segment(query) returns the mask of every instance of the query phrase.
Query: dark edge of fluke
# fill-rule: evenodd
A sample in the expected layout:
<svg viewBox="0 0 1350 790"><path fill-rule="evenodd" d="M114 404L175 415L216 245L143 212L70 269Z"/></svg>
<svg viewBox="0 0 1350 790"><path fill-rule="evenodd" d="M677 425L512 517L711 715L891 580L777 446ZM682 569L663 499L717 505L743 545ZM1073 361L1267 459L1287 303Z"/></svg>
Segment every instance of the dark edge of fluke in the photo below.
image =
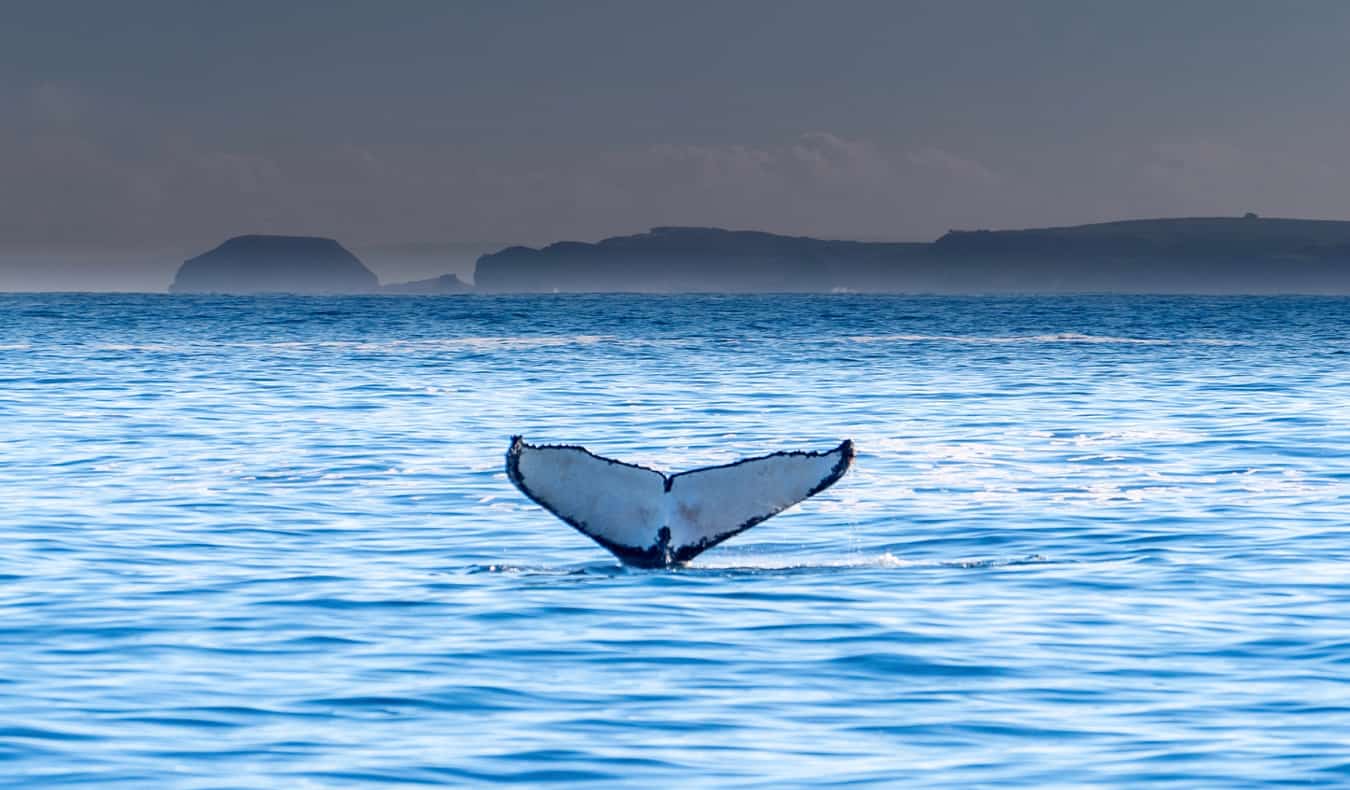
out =
<svg viewBox="0 0 1350 790"><path fill-rule="evenodd" d="M519 491L546 511L597 543L613 554L625 565L648 569L669 567L669 549L660 541L645 549L637 549L616 543L590 531L585 524L562 514L531 490L519 468L519 457L525 447L542 447L579 450L597 459L615 465L637 468L652 472L666 478L664 474L656 470L599 456L580 446L572 445L528 445L521 435L513 435L506 456L506 469L508 477ZM662 532L668 544L669 531L663 528Z"/></svg>
<svg viewBox="0 0 1350 790"><path fill-rule="evenodd" d="M846 473L855 457L852 439L845 439L838 446L825 451L783 451L753 458L744 459L728 464L691 470L667 477L667 492L674 478L708 469L731 467L750 462L781 456L823 457L839 451L841 457L829 474L819 482L798 502L803 501L830 487ZM686 563L701 553L759 524L797 502L748 520L734 529L700 541L696 544L677 548L673 559L676 564Z"/></svg>

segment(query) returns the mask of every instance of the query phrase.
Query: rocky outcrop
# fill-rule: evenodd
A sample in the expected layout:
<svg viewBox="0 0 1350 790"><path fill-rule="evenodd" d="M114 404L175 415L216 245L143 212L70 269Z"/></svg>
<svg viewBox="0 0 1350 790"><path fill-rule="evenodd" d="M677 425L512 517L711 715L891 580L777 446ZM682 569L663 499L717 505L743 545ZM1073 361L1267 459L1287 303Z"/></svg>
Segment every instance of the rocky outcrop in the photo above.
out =
<svg viewBox="0 0 1350 790"><path fill-rule="evenodd" d="M266 292L316 294L371 293L380 291L378 279L362 262L335 240L317 237L249 235L232 238L210 251L185 261L170 287L170 293L262 293Z"/></svg>
<svg viewBox="0 0 1350 790"><path fill-rule="evenodd" d="M466 293L473 290L473 286L461 280L454 274L446 274L438 277L406 282L383 285L380 292L391 294L416 295L428 295Z"/></svg>

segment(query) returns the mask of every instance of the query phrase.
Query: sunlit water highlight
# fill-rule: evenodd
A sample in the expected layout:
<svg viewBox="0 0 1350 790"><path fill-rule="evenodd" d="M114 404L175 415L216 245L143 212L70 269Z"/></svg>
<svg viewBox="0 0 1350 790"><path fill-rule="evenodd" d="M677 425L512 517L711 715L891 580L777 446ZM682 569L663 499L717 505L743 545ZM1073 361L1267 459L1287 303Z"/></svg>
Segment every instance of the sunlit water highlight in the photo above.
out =
<svg viewBox="0 0 1350 790"><path fill-rule="evenodd" d="M0 783L145 787L273 787L500 783L655 786L1255 786L1350 784L1350 301L1334 299L691 297L219 298L49 295L0 297ZM509 435L517 432L671 470L788 448L827 448L846 436L858 445L856 468L832 489L673 572L629 571L514 492L501 471Z"/></svg>

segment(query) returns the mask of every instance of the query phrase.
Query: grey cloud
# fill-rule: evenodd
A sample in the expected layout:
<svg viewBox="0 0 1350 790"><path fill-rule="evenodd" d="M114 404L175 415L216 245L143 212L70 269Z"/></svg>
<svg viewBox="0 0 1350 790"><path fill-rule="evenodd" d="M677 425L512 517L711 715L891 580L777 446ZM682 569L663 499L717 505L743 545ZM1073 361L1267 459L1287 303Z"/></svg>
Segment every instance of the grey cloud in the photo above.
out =
<svg viewBox="0 0 1350 790"><path fill-rule="evenodd" d="M78 89L67 83L44 81L34 86L32 93L32 115L37 122L69 123L77 119L82 109L83 101Z"/></svg>
<svg viewBox="0 0 1350 790"><path fill-rule="evenodd" d="M915 167L932 169L945 174L953 180L971 182L982 185L993 185L1001 180L996 173L973 159L962 157L935 146L928 146L906 153L906 160Z"/></svg>

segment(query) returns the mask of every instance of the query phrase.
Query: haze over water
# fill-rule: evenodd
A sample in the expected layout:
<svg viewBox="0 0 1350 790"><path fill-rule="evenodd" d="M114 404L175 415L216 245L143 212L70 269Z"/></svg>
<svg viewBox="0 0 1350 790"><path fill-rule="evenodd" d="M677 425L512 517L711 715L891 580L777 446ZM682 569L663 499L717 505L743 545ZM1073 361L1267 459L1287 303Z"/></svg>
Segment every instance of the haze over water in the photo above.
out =
<svg viewBox="0 0 1350 790"><path fill-rule="evenodd" d="M1350 594L1344 584L1350 480L1350 300L1326 298L703 296L360 298L0 295L0 786L243 787L528 783L649 787L693 782L723 786L1338 786L1350 782ZM519 495L503 476L502 457L514 432L672 471L783 449L824 449L852 437L859 453L853 470L833 488L673 571L632 571Z"/></svg>

